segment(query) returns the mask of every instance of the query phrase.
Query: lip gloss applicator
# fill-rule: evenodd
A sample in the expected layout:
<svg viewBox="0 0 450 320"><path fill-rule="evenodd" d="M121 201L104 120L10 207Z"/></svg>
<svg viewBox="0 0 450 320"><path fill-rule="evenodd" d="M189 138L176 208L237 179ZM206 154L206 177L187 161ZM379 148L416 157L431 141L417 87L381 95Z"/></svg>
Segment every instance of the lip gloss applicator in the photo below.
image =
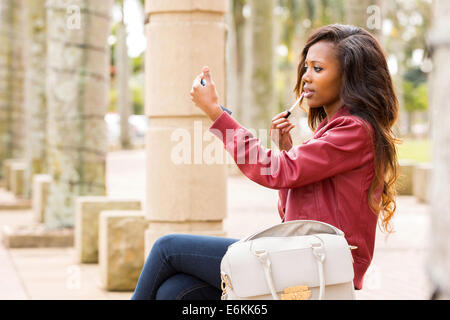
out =
<svg viewBox="0 0 450 320"><path fill-rule="evenodd" d="M292 112L294 109L299 103L300 106L302 102L305 95L305 91L304 93L303 90L304 83L302 80L301 85L300 92L302 92L300 96L294 104L287 110L287 115L283 117L286 118L288 118L292 113ZM303 109L303 108L301 109L305 111L307 111Z"/></svg>

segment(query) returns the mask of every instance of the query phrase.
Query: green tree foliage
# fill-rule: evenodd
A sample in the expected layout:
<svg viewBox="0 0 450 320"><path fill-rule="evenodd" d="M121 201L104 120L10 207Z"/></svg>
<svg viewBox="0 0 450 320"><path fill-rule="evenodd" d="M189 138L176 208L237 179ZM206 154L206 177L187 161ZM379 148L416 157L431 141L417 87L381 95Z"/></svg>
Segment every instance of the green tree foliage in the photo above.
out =
<svg viewBox="0 0 450 320"><path fill-rule="evenodd" d="M144 114L144 91L142 86L136 85L132 85L131 90L132 94L133 114L137 114L140 115Z"/></svg>
<svg viewBox="0 0 450 320"><path fill-rule="evenodd" d="M421 111L426 111L428 108L428 91L426 83L424 82L419 83L417 86L412 82L404 79L403 84L403 92L404 96L405 108L408 112Z"/></svg>

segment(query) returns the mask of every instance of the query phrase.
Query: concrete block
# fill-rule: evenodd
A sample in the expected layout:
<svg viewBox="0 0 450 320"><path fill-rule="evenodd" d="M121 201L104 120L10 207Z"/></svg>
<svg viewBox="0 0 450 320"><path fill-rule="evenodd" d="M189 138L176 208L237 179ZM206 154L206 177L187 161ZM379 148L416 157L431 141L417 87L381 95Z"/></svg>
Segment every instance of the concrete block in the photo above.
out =
<svg viewBox="0 0 450 320"><path fill-rule="evenodd" d="M432 170L432 163L423 163L415 166L413 174L413 195L417 198L419 202L428 203L430 202L430 198L431 194L430 189L430 185Z"/></svg>
<svg viewBox="0 0 450 320"><path fill-rule="evenodd" d="M20 162L23 163L25 163L26 162L22 159L16 158L14 159L7 159L2 162L2 176L4 180L6 190L11 190L11 184L10 173L12 164Z"/></svg>
<svg viewBox="0 0 450 320"><path fill-rule="evenodd" d="M410 160L401 160L399 161L400 167L400 174L396 182L396 186L397 194L400 195L412 195L413 193L413 176L414 168L418 163L414 161Z"/></svg>
<svg viewBox="0 0 450 320"><path fill-rule="evenodd" d="M44 223L44 215L47 202L47 198L50 187L51 179L52 181L51 175L47 174L36 174L33 176L32 197L32 206L34 221L38 223Z"/></svg>
<svg viewBox="0 0 450 320"><path fill-rule="evenodd" d="M23 210L27 210L31 208L31 201L30 199L22 198L17 198L10 192L4 189L0 189L0 211Z"/></svg>
<svg viewBox="0 0 450 320"><path fill-rule="evenodd" d="M145 261L144 234L148 224L143 211L102 211L100 215L99 228L99 263L101 275L101 279L104 289L111 291L130 291L134 290L138 280Z"/></svg>
<svg viewBox="0 0 450 320"><path fill-rule="evenodd" d="M5 225L2 230L2 240L5 247L10 248L37 248L60 247L72 247L74 238L73 233L73 228L51 229L46 229L44 225L24 226L11 226Z"/></svg>
<svg viewBox="0 0 450 320"><path fill-rule="evenodd" d="M78 197L76 203L75 239L76 255L79 262L84 263L98 263L99 220L100 211L113 210L141 210L141 203L139 200L131 199L114 199L109 197L95 196L85 196L83 197Z"/></svg>
<svg viewBox="0 0 450 320"><path fill-rule="evenodd" d="M25 180L26 170L27 166L26 163L20 162L15 162L11 163L9 176L10 182L10 188L15 197L20 198L24 198L25 196Z"/></svg>

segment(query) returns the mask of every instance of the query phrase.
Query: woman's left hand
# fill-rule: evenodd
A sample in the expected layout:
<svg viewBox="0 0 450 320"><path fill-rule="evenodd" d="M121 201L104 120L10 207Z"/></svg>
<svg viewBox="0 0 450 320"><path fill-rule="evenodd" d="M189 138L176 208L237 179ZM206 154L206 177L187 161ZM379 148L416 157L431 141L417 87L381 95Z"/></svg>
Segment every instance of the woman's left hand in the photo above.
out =
<svg viewBox="0 0 450 320"><path fill-rule="evenodd" d="M218 100L218 95L216 89L215 84L211 77L210 72L208 67L203 67L202 73L197 76L194 80L191 91L190 90L191 99L195 104L198 107L213 121L214 121L221 115L223 111L220 107ZM201 83L202 78L206 82L206 86L203 86Z"/></svg>

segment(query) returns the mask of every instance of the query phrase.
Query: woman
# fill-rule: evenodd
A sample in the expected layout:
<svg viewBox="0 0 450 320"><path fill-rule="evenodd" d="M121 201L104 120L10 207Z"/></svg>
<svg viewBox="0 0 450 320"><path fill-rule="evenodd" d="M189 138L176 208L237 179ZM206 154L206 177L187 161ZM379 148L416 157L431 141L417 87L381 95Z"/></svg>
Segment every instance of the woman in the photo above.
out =
<svg viewBox="0 0 450 320"><path fill-rule="evenodd" d="M294 91L298 98L303 92L309 107L308 122L315 136L298 146L293 146L289 131L295 126L286 118L286 111L272 118L271 135L282 151L276 154L262 146L260 141L244 128L220 107L216 91L208 67L194 80L191 96L194 103L213 121L210 131L223 141L226 149L234 158L239 168L247 177L263 186L279 190L278 210L282 221L304 219L319 220L333 225L344 231L348 243L357 247L352 253L354 260L354 285L357 290L362 288L364 274L368 268L373 256L377 220L386 232L391 232L390 221L396 209L394 183L397 178L398 164L395 145L398 141L391 130L398 116L398 104L383 51L376 39L363 29L346 25L329 25L319 29L310 36L302 53L298 68L298 78ZM159 239L152 248L137 285L133 299L220 299L220 262L227 249L236 239L187 235L168 235ZM200 85L202 80L206 80L206 86Z"/></svg>

